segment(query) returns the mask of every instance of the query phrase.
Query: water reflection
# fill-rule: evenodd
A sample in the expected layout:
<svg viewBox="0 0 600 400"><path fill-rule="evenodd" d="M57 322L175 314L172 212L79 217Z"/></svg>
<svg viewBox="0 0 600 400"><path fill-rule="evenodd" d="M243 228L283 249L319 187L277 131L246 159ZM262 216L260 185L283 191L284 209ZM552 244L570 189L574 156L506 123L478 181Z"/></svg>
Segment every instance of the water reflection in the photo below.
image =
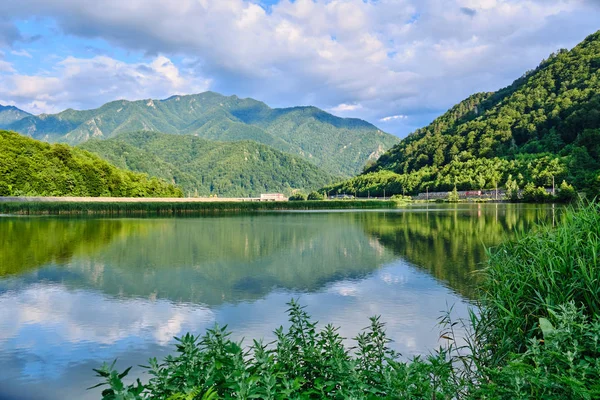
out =
<svg viewBox="0 0 600 400"><path fill-rule="evenodd" d="M473 273L481 267L486 258L486 249L495 246L519 233L528 231L537 223L550 223L558 218L555 206L542 206L522 204L480 204L470 205L458 204L450 206L433 205L426 207L413 207L410 212L391 212L366 220L364 226L365 231L374 237L385 247L433 276L466 297L473 299L477 280L481 276Z"/></svg>
<svg viewBox="0 0 600 400"><path fill-rule="evenodd" d="M471 273L484 258L483 244L491 245L549 215L546 207L462 206L449 209L430 208L388 212L332 213L291 213L183 219L104 219L0 218L0 369L0 398L36 399L99 398L98 393L82 390L95 382L90 370L100 362L118 358L123 366L145 363L149 356L166 354L173 336L189 331L200 332L216 322L230 325L237 338L272 337L270 331L285 322L285 302L298 295L317 320L341 325L344 336L355 337L371 315L382 314L397 350L406 355L422 353L437 344L436 320L447 307L454 304L458 315L465 315L467 306L463 296L471 296Z"/></svg>

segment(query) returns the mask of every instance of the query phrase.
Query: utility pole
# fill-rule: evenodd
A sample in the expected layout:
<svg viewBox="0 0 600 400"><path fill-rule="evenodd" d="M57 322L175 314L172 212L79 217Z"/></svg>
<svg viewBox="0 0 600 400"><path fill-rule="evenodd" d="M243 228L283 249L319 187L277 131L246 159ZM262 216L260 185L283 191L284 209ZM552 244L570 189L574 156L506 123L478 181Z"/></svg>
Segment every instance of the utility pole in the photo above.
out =
<svg viewBox="0 0 600 400"><path fill-rule="evenodd" d="M555 196L555 178L553 174L552 177L552 195Z"/></svg>
<svg viewBox="0 0 600 400"><path fill-rule="evenodd" d="M428 186L426 186L426 199L428 202Z"/></svg>
<svg viewBox="0 0 600 400"><path fill-rule="evenodd" d="M496 179L495 186L495 199L497 202L498 198L498 186L497 181Z"/></svg>
<svg viewBox="0 0 600 400"><path fill-rule="evenodd" d="M386 198L385 189L383 189L383 199L385 202Z"/></svg>

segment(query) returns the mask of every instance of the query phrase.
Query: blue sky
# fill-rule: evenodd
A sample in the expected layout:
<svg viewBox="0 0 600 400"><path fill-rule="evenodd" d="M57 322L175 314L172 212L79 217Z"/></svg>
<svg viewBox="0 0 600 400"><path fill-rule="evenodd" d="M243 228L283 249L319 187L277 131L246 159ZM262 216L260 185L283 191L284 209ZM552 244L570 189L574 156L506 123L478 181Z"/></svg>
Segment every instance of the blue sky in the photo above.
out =
<svg viewBox="0 0 600 400"><path fill-rule="evenodd" d="M339 116L365 118L387 132L403 137L474 92L495 90L509 84L552 52L562 48L570 48L600 28L600 0L295 0L184 0L168 2L156 0L11 0L0 2L0 105L12 104L35 114L57 112L67 108L95 108L108 101L122 99L160 98L209 90L259 99L274 107L314 104Z"/></svg>

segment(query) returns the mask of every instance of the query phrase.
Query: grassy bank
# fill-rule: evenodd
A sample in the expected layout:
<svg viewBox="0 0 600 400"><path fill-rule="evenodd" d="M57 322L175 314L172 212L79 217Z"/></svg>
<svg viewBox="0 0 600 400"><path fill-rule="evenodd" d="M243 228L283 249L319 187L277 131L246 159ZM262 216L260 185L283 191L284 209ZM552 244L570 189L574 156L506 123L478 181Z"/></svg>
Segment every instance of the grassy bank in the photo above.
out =
<svg viewBox="0 0 600 400"><path fill-rule="evenodd" d="M186 335L177 339L176 353L160 363L153 359L148 364L152 378L146 383L122 384L128 370L120 374L108 365L96 371L106 388L102 394L102 399L222 399L245 398L278 399L349 399L600 399L600 280L600 205L591 205L567 212L557 228L541 227L513 242L504 244L490 252L478 311L467 321L454 321L445 316L441 336L448 344L428 355L404 362L390 349L384 326L378 317L372 317L369 326L355 339L356 347L351 349L344 346L337 329L329 324L320 330L303 308L293 301L289 304L289 329L276 329L276 341L268 346L257 340L250 347L231 341L226 328L215 327L201 336ZM457 324L462 324L468 329L465 346L455 335Z"/></svg>
<svg viewBox="0 0 600 400"><path fill-rule="evenodd" d="M135 215L143 214L174 215L197 213L234 212L273 210L310 210L333 209L365 209L394 208L397 203L393 201L353 201L349 200L333 201L322 201L269 202L140 202L15 202L0 202L0 213L7 214L32 215Z"/></svg>

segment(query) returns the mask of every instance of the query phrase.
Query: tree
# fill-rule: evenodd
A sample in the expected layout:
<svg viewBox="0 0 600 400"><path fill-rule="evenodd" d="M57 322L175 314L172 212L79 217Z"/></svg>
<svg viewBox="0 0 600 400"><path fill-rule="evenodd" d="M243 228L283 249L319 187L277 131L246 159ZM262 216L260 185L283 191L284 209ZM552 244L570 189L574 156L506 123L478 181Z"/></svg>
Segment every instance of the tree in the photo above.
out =
<svg viewBox="0 0 600 400"><path fill-rule="evenodd" d="M506 198L512 201L517 201L519 197L519 187L517 181L512 178L512 175L509 175L508 179L505 186L506 188Z"/></svg>
<svg viewBox="0 0 600 400"><path fill-rule="evenodd" d="M321 193L314 191L310 193L309 194L307 198L309 200L323 200L324 198L324 197Z"/></svg>
<svg viewBox="0 0 600 400"><path fill-rule="evenodd" d="M560 187L559 191L557 195L557 199L562 202L570 202L576 199L577 197L577 193L573 187L565 181L563 180L560 186Z"/></svg>
<svg viewBox="0 0 600 400"><path fill-rule="evenodd" d="M451 202L458 202L460 198L459 197L459 193L458 193L456 185L455 185L453 190L448 194L448 201Z"/></svg>
<svg viewBox="0 0 600 400"><path fill-rule="evenodd" d="M306 201L307 199L307 198L306 194L299 192L297 192L289 197L289 201Z"/></svg>

